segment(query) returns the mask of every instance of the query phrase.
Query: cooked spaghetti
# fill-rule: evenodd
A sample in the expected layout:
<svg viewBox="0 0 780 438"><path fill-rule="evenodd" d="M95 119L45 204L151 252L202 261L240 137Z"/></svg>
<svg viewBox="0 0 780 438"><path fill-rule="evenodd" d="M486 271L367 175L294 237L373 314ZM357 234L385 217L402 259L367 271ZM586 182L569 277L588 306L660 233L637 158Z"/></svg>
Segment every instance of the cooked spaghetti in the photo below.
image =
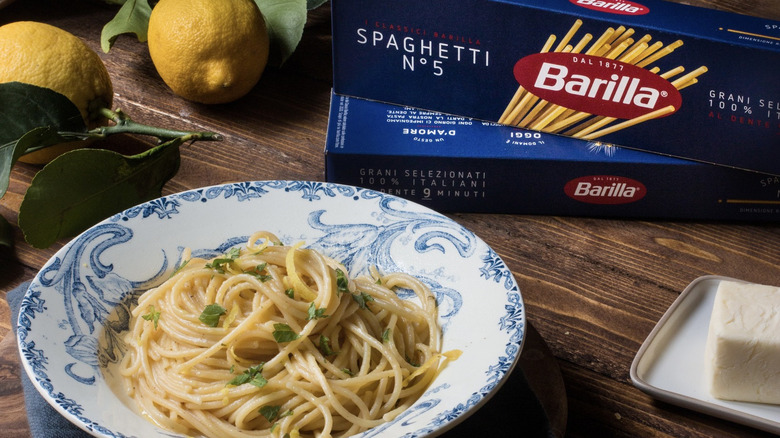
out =
<svg viewBox="0 0 780 438"><path fill-rule="evenodd" d="M659 41L651 43L652 36L648 34L634 40L635 29L620 26L616 28L608 27L594 42L592 34L586 33L573 45L572 41L582 24L582 20L576 20L569 30L555 46L556 35L550 35L539 53L557 52L568 53L582 53L645 68L671 82L677 90L681 90L698 82L698 77L707 72L707 66L702 66L683 75L684 67L679 66L662 73L660 67L653 65L659 60L683 45L683 41L678 40L666 45ZM596 115L555 104L542 99L520 86L510 100L498 121L498 123L545 132L557 133L587 140L592 140L652 119L667 115L677 110L672 106L662 107L643 115L615 123L616 118Z"/></svg>
<svg viewBox="0 0 780 438"><path fill-rule="evenodd" d="M457 358L458 352L442 353L436 301L428 286L408 275L397 273L382 275L373 269L370 276L349 279L340 264L314 250L282 245L274 235L260 231L249 238L247 245L210 260L189 258L170 279L140 296L125 340L129 349L120 367L127 393L133 398L142 414L161 427L185 435L216 437L272 436L277 437L342 437L355 434L390 420L415 403L449 359ZM415 292L417 299L401 299L395 291L398 287Z"/></svg>

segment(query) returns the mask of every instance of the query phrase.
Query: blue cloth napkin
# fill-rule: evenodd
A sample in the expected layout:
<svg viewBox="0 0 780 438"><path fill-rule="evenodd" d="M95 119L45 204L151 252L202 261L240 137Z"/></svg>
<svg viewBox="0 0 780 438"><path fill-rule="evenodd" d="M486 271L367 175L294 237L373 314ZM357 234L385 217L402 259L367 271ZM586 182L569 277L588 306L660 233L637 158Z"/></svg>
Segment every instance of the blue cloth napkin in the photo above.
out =
<svg viewBox="0 0 780 438"><path fill-rule="evenodd" d="M33 438L79 438L91 436L72 423L55 410L39 393L26 373L22 369L22 382L30 431ZM7 294L7 300L11 310L11 324L15 337L16 333L16 324L21 302L29 286L29 281L22 284Z"/></svg>
<svg viewBox="0 0 780 438"><path fill-rule="evenodd" d="M448 438L467 437L484 435L491 436L507 436L507 430L519 431L524 437L556 438L546 415L538 399L529 386L522 369L516 369L500 391L482 408L452 430L443 435ZM79 438L90 436L57 412L39 393L23 369L22 381L31 434L33 438ZM17 319L21 301L29 286L28 281L7 294L7 299L12 315L12 326L15 336Z"/></svg>

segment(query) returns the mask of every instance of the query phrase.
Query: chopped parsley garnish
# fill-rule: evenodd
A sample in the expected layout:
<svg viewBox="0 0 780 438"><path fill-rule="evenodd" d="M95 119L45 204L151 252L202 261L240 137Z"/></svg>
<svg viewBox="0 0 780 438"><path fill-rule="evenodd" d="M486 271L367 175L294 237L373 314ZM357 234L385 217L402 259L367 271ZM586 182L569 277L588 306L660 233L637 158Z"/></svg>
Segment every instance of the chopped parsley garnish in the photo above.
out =
<svg viewBox="0 0 780 438"><path fill-rule="evenodd" d="M259 365L254 366L247 369L241 374L237 376L228 382L228 385L238 386L247 383L257 387L261 387L265 386L269 382L262 375L261 373L263 369L264 363L260 363Z"/></svg>
<svg viewBox="0 0 780 438"><path fill-rule="evenodd" d="M354 374L351 369L346 368L342 368L341 371L350 376L354 376Z"/></svg>
<svg viewBox="0 0 780 438"><path fill-rule="evenodd" d="M320 335L318 348L323 355L327 357L336 354L332 347L330 343L330 339L326 336Z"/></svg>
<svg viewBox="0 0 780 438"><path fill-rule="evenodd" d="M285 294L290 298L294 298L294 290L293 288L289 288L285 290Z"/></svg>
<svg viewBox="0 0 780 438"><path fill-rule="evenodd" d="M157 329L160 316L160 312L155 310L155 308L152 304L148 308L149 312L146 314L142 315L142 318L147 321L153 321L154 326L155 330Z"/></svg>
<svg viewBox="0 0 780 438"><path fill-rule="evenodd" d="M259 413L271 423L283 417L293 415L292 409L280 414L281 406L277 405L267 405L259 408Z"/></svg>
<svg viewBox="0 0 780 438"><path fill-rule="evenodd" d="M183 260L180 265L176 267L174 271L172 272L171 277L172 277L182 270L185 266L189 263L190 259L186 259L188 260Z"/></svg>
<svg viewBox="0 0 780 438"><path fill-rule="evenodd" d="M384 330L382 334L382 340L383 342L387 342L390 338L391 333L391 329L389 328L388 328Z"/></svg>
<svg viewBox="0 0 780 438"><path fill-rule="evenodd" d="M223 274L225 273L225 267L231 263L239 257L240 253L240 248L232 248L224 257L216 258L204 266L207 268L215 269L218 273Z"/></svg>
<svg viewBox="0 0 780 438"><path fill-rule="evenodd" d="M274 326L273 336L277 343L281 343L290 342L295 340L299 338L299 335L292 330L289 325L281 323L275 323Z"/></svg>
<svg viewBox="0 0 780 438"><path fill-rule="evenodd" d="M261 274L267 267L267 263L261 263L251 270L244 271L244 273L251 275L255 277L262 282L270 280L272 276L268 274Z"/></svg>
<svg viewBox="0 0 780 438"><path fill-rule="evenodd" d="M368 302L373 301L374 301L374 298L370 295L364 292L360 292L352 295L353 298L358 304L361 309L367 309L368 307Z"/></svg>
<svg viewBox="0 0 780 438"><path fill-rule="evenodd" d="M199 320L205 324L211 327L215 327L218 325L220 317L226 313L226 309L218 304L214 303L206 306L203 311L199 317Z"/></svg>
<svg viewBox="0 0 780 438"><path fill-rule="evenodd" d="M336 273L337 295L344 293L349 292L348 287L348 280L345 274L342 270L337 268Z"/></svg>
<svg viewBox="0 0 780 438"><path fill-rule="evenodd" d="M309 304L307 320L312 320L316 319L325 318L329 316L330 315L325 314L325 309L322 308L318 309L316 308L314 303L313 302Z"/></svg>
<svg viewBox="0 0 780 438"><path fill-rule="evenodd" d="M270 422L272 422L276 420L279 414L281 407L280 405L276 405L272 406L267 405L259 408L259 413Z"/></svg>

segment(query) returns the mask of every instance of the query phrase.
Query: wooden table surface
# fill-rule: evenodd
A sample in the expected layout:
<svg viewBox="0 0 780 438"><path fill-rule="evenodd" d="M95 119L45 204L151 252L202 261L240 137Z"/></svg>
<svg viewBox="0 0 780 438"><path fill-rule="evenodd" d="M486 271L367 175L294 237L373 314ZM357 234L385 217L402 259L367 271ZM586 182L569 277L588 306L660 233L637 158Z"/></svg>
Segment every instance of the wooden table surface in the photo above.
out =
<svg viewBox="0 0 780 438"><path fill-rule="evenodd" d="M515 275L527 307L527 317L556 358L565 384L568 409L566 437L600 436L751 437L769 436L762 432L655 400L632 386L629 375L631 362L650 331L685 287L699 276L714 274L780 286L780 226L773 224L741 224L708 222L624 220L566 217L476 214L451 214L447 215L474 232L499 253ZM51 0L18 0L0 11L0 24L21 20L45 21L74 33L99 52L113 78L116 106L139 122L179 129L216 131L226 138L220 143L199 142L182 148L182 165L177 175L165 186L164 194L225 182L262 179L324 180L324 149L331 83L330 20L328 5L311 12L302 42L293 57L280 69L269 69L250 95L232 104L213 106L194 105L173 95L157 76L145 46L131 37L121 37L108 55L100 52L99 37L102 26L112 18L117 9L99 1ZM24 407L17 353L5 294L24 281L29 280L64 242L42 251L25 244L17 228L15 253L4 255L0 275L0 417L0 436L29 437ZM780 0L688 0L684 2L780 20ZM0 213L14 224L22 197L37 167L21 164L14 167L10 189L0 203Z"/></svg>

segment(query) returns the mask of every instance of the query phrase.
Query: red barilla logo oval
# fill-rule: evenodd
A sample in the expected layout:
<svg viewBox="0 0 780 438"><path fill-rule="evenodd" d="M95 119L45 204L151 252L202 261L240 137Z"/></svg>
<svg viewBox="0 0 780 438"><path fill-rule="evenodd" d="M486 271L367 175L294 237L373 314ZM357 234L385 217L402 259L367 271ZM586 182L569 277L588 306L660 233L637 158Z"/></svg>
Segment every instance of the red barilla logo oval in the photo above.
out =
<svg viewBox="0 0 780 438"><path fill-rule="evenodd" d="M649 13L649 8L635 2L618 0L609 1L595 0L568 0L574 4L589 9L615 14L624 15L643 15Z"/></svg>
<svg viewBox="0 0 780 438"><path fill-rule="evenodd" d="M640 182L627 177L604 175L593 175L589 176L585 176L571 180L564 186L565 193L570 197L578 201L593 204L624 204L634 202L643 198L646 194L646 187Z"/></svg>
<svg viewBox="0 0 780 438"><path fill-rule="evenodd" d="M556 52L532 54L521 59L514 65L514 75L519 84L531 93L554 104L591 114L624 119L638 117L664 107L674 106L674 111L678 110L682 103L681 93L671 83L662 77L646 69L630 64L592 55Z"/></svg>

